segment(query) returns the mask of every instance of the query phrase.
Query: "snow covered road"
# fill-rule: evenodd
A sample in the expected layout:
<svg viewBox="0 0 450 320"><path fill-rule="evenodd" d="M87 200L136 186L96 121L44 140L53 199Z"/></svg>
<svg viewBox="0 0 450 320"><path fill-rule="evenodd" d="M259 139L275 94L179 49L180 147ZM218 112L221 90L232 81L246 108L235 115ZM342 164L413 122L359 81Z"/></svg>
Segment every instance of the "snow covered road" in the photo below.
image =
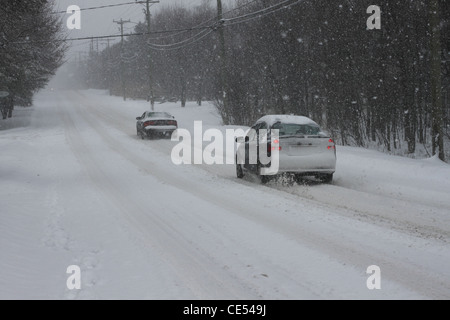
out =
<svg viewBox="0 0 450 320"><path fill-rule="evenodd" d="M303 185L275 182L260 186L253 178L236 179L233 165L174 165L171 160L171 150L178 143L168 140L141 140L136 137L135 118L148 108L145 101L123 101L99 91L44 91L37 96L34 109L17 109L9 125L0 122L0 298L55 299L393 299L450 299L450 167L435 159L419 160L396 157L358 148L338 147L338 165L333 184L327 185L307 182ZM194 120L202 120L205 128L225 129L211 105L198 106L189 103L185 109L169 103L156 105L156 110L174 113L181 127L192 130ZM366 268L375 264L381 268L381 290L368 290ZM81 269L81 290L67 290L68 265L78 265Z"/></svg>

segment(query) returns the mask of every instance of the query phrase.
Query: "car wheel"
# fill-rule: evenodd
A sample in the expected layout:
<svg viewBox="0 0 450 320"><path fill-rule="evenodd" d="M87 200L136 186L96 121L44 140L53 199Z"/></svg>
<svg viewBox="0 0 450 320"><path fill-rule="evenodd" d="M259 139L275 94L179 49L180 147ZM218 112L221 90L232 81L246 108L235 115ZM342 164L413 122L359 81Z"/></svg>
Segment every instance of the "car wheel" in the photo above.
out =
<svg viewBox="0 0 450 320"><path fill-rule="evenodd" d="M261 172L261 168L259 164L257 167L256 173L257 172L258 177L259 177L262 184L265 184L269 182L273 176L269 175L262 175Z"/></svg>
<svg viewBox="0 0 450 320"><path fill-rule="evenodd" d="M266 184L270 181L271 177L272 176L265 175L261 175L260 178L261 178L261 182L262 184Z"/></svg>
<svg viewBox="0 0 450 320"><path fill-rule="evenodd" d="M151 140L155 139L156 135L153 131L149 130L144 132L145 137L149 139L150 140Z"/></svg>
<svg viewBox="0 0 450 320"><path fill-rule="evenodd" d="M294 181L298 184L302 184L302 183L304 180L304 175L300 174L294 174Z"/></svg>
<svg viewBox="0 0 450 320"><path fill-rule="evenodd" d="M242 169L242 164L238 164L236 160L236 172L237 178L238 178L242 179L244 176L243 167Z"/></svg>
<svg viewBox="0 0 450 320"><path fill-rule="evenodd" d="M333 173L329 174L324 174L322 177L322 181L325 183L331 183L333 179Z"/></svg>

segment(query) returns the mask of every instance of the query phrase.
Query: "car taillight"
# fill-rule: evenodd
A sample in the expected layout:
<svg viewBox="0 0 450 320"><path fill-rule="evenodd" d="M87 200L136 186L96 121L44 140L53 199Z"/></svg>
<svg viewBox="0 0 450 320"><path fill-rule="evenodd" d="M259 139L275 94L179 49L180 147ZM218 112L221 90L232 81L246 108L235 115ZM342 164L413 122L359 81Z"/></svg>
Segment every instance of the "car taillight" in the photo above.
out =
<svg viewBox="0 0 450 320"><path fill-rule="evenodd" d="M166 123L169 125L177 126L177 121L173 120L170 120Z"/></svg>
<svg viewBox="0 0 450 320"><path fill-rule="evenodd" d="M268 143L267 148L267 153L269 157L271 156L271 152L276 150L281 151L283 147L279 146L279 141L280 140L276 139L271 143ZM277 146L274 146L275 144ZM274 145L272 145L273 143Z"/></svg>
<svg viewBox="0 0 450 320"><path fill-rule="evenodd" d="M147 126L154 125L157 123L154 121L147 121L145 122L144 123L144 127Z"/></svg>
<svg viewBox="0 0 450 320"><path fill-rule="evenodd" d="M279 150L277 151L281 151L282 148L281 147L279 144L279 140L278 139L274 139L272 143L276 145L277 146L272 146L271 149L273 151L277 149Z"/></svg>
<svg viewBox="0 0 450 320"><path fill-rule="evenodd" d="M331 145L329 145L327 146L328 150L333 149L335 149L335 145L334 140L330 138L328 141Z"/></svg>

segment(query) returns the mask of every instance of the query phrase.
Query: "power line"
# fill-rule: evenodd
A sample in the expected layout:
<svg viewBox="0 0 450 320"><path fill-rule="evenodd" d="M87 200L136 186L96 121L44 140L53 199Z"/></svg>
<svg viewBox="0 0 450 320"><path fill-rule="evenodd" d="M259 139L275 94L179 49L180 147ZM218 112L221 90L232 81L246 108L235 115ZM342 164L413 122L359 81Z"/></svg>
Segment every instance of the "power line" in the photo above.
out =
<svg viewBox="0 0 450 320"><path fill-rule="evenodd" d="M168 47L177 46L185 43L190 41L190 40L194 39L198 36L205 32L206 28L195 35L189 38L188 38L176 43L166 44L159 44L149 43L147 44L153 47L159 47L163 48L164 47ZM213 30L208 30L211 31Z"/></svg>
<svg viewBox="0 0 450 320"><path fill-rule="evenodd" d="M209 30L207 33L196 39L184 45L178 47L162 48L158 47L154 47L150 44L149 46L154 50L165 51L173 50L177 50L188 46L193 44L201 40L213 32L213 30Z"/></svg>
<svg viewBox="0 0 450 320"><path fill-rule="evenodd" d="M289 4L285 4L293 0L287 0L276 5L269 7L238 17L231 19L221 19L225 22L224 26L226 27L243 23L277 12L281 10L287 9L303 1L304 0L298 0ZM165 51L166 50L175 50L183 48L197 42L207 36L213 31L215 30L214 26L218 24L211 26L211 30L197 39L195 38L204 32L204 30L193 36L180 42L171 44L163 45L159 45L150 43L148 44L152 49L157 50ZM230 23L226 23L228 21L233 21L236 19L241 19L244 17L252 17L243 20ZM256 2L258 0L255 0L237 8L241 8L252 3ZM254 16L253 15L257 14L263 12L265 13ZM281 4L283 7L278 8ZM193 39L195 39L191 42L189 42ZM231 12L232 10L228 11ZM184 45L182 44L187 43Z"/></svg>
<svg viewBox="0 0 450 320"><path fill-rule="evenodd" d="M39 43L58 42L62 42L77 41L86 40L99 39L116 38L121 37L121 35L104 35L100 36L80 37L62 39L46 40L25 41L21 41L9 42L9 44L26 44ZM134 33L125 34L125 36L141 36L151 34L157 34L177 32L184 31L191 31L205 29L209 29L214 28L215 25L208 25L210 26L179 29L165 30L148 32L144 32Z"/></svg>
<svg viewBox="0 0 450 320"><path fill-rule="evenodd" d="M134 2L131 2L116 4L107 5L95 7L84 8L80 8L80 11L94 10L99 9L107 8L121 6L133 4L142 4L146 2L144 1L138 1ZM69 12L65 11L60 11L56 12L53 12L53 14L66 14Z"/></svg>
<svg viewBox="0 0 450 320"><path fill-rule="evenodd" d="M276 8L280 5L293 0L287 0L277 5L253 12L245 15L230 19L221 19L225 22L222 26L226 27L242 23L271 14L278 11L286 9L299 3L304 0L298 0L290 4L285 5L280 8ZM60 42L78 41L87 40L117 38L121 37L121 35L103 35L101 36L79 37L73 38L59 39L47 40L25 41L19 41L11 42L8 44L28 44L37 43ZM211 25L203 26L199 25L194 27L177 29L155 31L149 32L151 33L146 32L132 33L126 34L126 36L137 36L163 34L178 32L184 32L198 30L202 30L209 29L216 30L218 26L217 22ZM270 9L274 9L265 13L252 17L256 14L262 11L266 11ZM244 17L249 17L251 18L238 21L229 23L235 20L241 19Z"/></svg>
<svg viewBox="0 0 450 320"><path fill-rule="evenodd" d="M298 0L292 3L273 10L259 15L248 18L243 20L230 23L226 23L225 26L230 26L239 24L243 23L256 19L261 18L267 15L277 12L281 10L287 9L293 6L298 4L304 0Z"/></svg>
<svg viewBox="0 0 450 320"><path fill-rule="evenodd" d="M286 5L285 4L293 0L286 0L275 5L247 14L238 17L227 19L222 19L221 22L226 24L223 26L229 26L237 24L246 22L254 19L263 17L264 16L287 8L302 1L303 0L298 0L297 2ZM176 43L170 44L158 44L148 43L153 49L162 48L178 47L180 45L190 41L192 39L194 39L204 31L203 29L201 32L189 38ZM254 3L259 0L253 0L226 12L221 15L223 15L240 9ZM226 23L228 22L240 19L257 14L262 12L266 13L251 18L232 23ZM214 17L201 23L196 26L200 26L208 22L217 19ZM170 37L185 33L188 31L183 31L175 35L169 36L165 36L164 38ZM162 37L152 38L155 39L160 39L164 37ZM281 8L277 8L278 6L282 6ZM268 10L272 11L264 12ZM195 39L194 42L198 42ZM159 50L164 50L163 48ZM181 46L181 48L185 46Z"/></svg>
<svg viewBox="0 0 450 320"><path fill-rule="evenodd" d="M244 7L249 6L249 5L254 3L258 1L261 1L259 0L253 0L251 1L246 3L242 5L232 9L223 13L223 15L226 15L234 11L236 11Z"/></svg>
<svg viewBox="0 0 450 320"><path fill-rule="evenodd" d="M156 37L154 38L149 38L149 40L157 40L161 39L170 38L183 34L184 34L189 31L191 31L192 30L188 30L184 29L184 30L180 32L176 31L173 32L178 32L178 33L170 35ZM194 28L196 28L202 26L208 22L212 21L216 18L215 17L211 19L209 19L193 27Z"/></svg>
<svg viewBox="0 0 450 320"><path fill-rule="evenodd" d="M73 47L71 48L76 47L89 44L90 42L91 41L86 41L84 42L79 43L75 45L70 46Z"/></svg>
<svg viewBox="0 0 450 320"><path fill-rule="evenodd" d="M272 6L261 9L257 11L242 15L242 16L235 17L227 19L223 19L223 21L228 22L244 18L255 15L259 13L264 12L271 9L275 8L291 1L293 0L285 0L285 1L278 3Z"/></svg>
<svg viewBox="0 0 450 320"><path fill-rule="evenodd" d="M223 13L223 15L226 15L232 12L240 9L256 2L261 0L253 0L251 1L246 3L242 5L235 8L229 10ZM182 31L178 33L173 35L162 36L153 38L150 39L152 40L161 39L178 36L178 35L186 33L188 31ZM202 26L209 22L214 21L217 19L217 16L213 16L213 17L201 23L194 26L195 27L193 28Z"/></svg>

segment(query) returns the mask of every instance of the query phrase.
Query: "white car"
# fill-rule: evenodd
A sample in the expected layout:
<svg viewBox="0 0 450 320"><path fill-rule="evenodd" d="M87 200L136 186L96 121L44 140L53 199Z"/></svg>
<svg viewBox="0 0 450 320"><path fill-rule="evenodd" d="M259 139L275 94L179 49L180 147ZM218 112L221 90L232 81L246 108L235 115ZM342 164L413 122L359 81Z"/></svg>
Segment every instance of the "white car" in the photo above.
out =
<svg viewBox="0 0 450 320"><path fill-rule="evenodd" d="M173 132L177 130L178 124L174 117L170 114L166 112L158 112L146 111L140 117L136 117L136 125L137 135L144 139L145 137L152 138L159 137L163 137L170 138Z"/></svg>
<svg viewBox="0 0 450 320"><path fill-rule="evenodd" d="M249 129L244 137L235 138L237 143L236 156L236 173L238 178L243 178L247 170L261 176L262 182L267 182L270 176L285 173L293 173L296 177L307 176L314 176L324 182L331 182L336 168L336 146L330 135L322 130L319 125L308 117L291 115L269 115L261 118ZM278 151L278 163L275 171L265 170L274 164L271 157L273 149ZM273 130L278 130L278 137L272 136Z"/></svg>

